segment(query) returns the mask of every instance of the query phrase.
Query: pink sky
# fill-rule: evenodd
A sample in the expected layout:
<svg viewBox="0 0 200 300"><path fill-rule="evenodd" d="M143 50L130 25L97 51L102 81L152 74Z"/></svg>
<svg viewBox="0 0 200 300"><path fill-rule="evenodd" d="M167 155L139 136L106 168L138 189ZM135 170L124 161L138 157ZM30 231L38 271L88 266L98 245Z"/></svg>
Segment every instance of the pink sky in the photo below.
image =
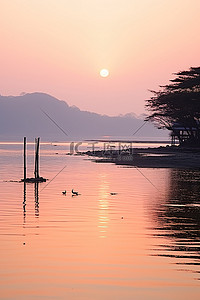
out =
<svg viewBox="0 0 200 300"><path fill-rule="evenodd" d="M150 96L148 89L158 89L159 85L167 84L173 73L194 66L199 66L200 40L200 22L199 18L200 0L56 0L0 0L0 37L1 41L0 52L0 95L18 95L23 92L34 92L39 91L47 93L82 109L97 112L103 114L115 115L133 112L137 114L144 113L144 100ZM105 78L100 77L99 72L103 68L107 68L110 72L109 77Z"/></svg>

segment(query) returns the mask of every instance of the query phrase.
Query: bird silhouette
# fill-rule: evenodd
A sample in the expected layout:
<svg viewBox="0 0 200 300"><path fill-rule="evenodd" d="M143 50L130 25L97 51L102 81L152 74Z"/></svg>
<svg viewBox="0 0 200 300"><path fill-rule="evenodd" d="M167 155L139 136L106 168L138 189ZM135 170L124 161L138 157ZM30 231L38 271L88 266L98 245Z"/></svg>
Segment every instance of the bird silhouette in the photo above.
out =
<svg viewBox="0 0 200 300"><path fill-rule="evenodd" d="M66 190L61 193L64 195L66 195Z"/></svg>
<svg viewBox="0 0 200 300"><path fill-rule="evenodd" d="M74 195L78 196L79 195L77 191L76 193L72 188L72 196L76 196Z"/></svg>

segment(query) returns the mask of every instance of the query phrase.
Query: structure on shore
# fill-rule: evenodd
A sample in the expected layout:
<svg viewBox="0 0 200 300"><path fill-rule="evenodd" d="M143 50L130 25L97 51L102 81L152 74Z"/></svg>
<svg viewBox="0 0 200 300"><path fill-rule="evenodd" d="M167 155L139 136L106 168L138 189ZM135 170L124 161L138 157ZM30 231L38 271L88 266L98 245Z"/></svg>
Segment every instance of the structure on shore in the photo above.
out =
<svg viewBox="0 0 200 300"><path fill-rule="evenodd" d="M180 145L187 144L197 144L198 138L199 133L197 128L195 127L188 127L184 126L179 123L175 123L170 127L167 129L171 130L171 145L175 145L177 140L179 140L178 141Z"/></svg>
<svg viewBox="0 0 200 300"><path fill-rule="evenodd" d="M33 183L40 182L46 182L46 179L42 177L39 176L39 148L40 138L35 138L35 168L34 173L35 177L31 178L27 178L26 173L26 155L26 137L24 137L24 178L20 180L23 182Z"/></svg>

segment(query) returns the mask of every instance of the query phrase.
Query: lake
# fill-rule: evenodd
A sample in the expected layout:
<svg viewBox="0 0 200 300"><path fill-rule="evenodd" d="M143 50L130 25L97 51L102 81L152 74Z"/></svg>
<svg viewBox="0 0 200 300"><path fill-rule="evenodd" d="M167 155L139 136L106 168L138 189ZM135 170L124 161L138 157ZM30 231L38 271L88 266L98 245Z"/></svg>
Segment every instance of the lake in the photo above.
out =
<svg viewBox="0 0 200 300"><path fill-rule="evenodd" d="M200 289L200 169L191 170L165 169L138 169L134 167L125 167L107 163L94 163L86 156L66 155L69 151L69 144L61 143L42 143L40 151L40 175L50 180L37 184L25 184L17 182L23 177L23 143L6 143L0 142L0 234L1 238L0 249L0 299L57 299L134 300L176 300L199 299ZM34 144L28 144L28 176L33 177ZM72 196L71 189L80 192L79 196ZM66 195L61 194L66 190Z"/></svg>

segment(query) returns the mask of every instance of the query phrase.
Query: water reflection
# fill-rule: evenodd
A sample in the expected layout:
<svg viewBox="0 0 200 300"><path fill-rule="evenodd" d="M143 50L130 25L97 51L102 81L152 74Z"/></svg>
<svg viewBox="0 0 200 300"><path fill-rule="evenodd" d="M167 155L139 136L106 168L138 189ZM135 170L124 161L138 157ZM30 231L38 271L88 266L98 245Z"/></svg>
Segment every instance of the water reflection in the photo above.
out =
<svg viewBox="0 0 200 300"><path fill-rule="evenodd" d="M104 238L107 236L107 231L109 219L108 212L109 206L109 202L108 198L109 194L109 181L107 181L106 176L105 174L100 174L99 183L100 181L99 192L99 226L98 224L100 234L99 237Z"/></svg>
<svg viewBox="0 0 200 300"><path fill-rule="evenodd" d="M155 229L157 237L167 238L168 242L168 245L159 244L156 250L156 255L164 257L170 257L175 259L175 264L183 267L192 272L197 273L197 279L200 279L200 201L200 170L173 170L172 168L170 179L169 193L164 205L158 205L156 208L154 218L157 224Z"/></svg>
<svg viewBox="0 0 200 300"><path fill-rule="evenodd" d="M39 217L39 194L38 190L39 184L37 181L35 184L34 182L34 190L35 206L35 216L38 217ZM26 182L24 182L23 200L23 210L24 224L26 221L26 212L27 214L26 206L27 202L26 197L27 196L26 193Z"/></svg>
<svg viewBox="0 0 200 300"><path fill-rule="evenodd" d="M35 193L35 216L38 217L39 217L39 201L38 186L38 182L35 182L35 191L34 189Z"/></svg>
<svg viewBox="0 0 200 300"><path fill-rule="evenodd" d="M24 182L24 186L23 201L23 210L24 224L26 220L26 182Z"/></svg>

